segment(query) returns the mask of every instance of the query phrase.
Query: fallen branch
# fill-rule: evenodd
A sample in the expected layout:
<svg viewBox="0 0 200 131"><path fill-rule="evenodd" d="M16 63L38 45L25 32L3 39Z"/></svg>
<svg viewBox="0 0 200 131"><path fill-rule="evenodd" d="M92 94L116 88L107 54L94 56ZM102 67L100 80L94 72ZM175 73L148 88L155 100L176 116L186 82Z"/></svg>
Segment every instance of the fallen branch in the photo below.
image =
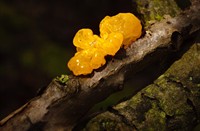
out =
<svg viewBox="0 0 200 131"><path fill-rule="evenodd" d="M174 130L190 130L194 128L199 122L200 118L200 58L200 43L196 43L185 53L181 59L177 61L162 75L150 85L146 87L130 99L121 103L117 105L105 112L98 115L89 121L89 122L85 128L85 130L138 130L153 130L157 131Z"/></svg>
<svg viewBox="0 0 200 131"><path fill-rule="evenodd" d="M16 111L1 121L0 124L1 125L0 130L21 130L19 131L27 130L33 128L37 128L49 130L61 129L70 130L74 127L78 120L83 117L88 110L95 104L101 101L107 97L114 92L123 88L123 84L130 72L132 73L136 72L146 65L147 62L160 58L170 52L171 52L171 48L174 43L171 41L171 37L174 32L178 32L181 36L183 38L188 35L200 28L200 13L199 15L200 7L200 2L196 1L196 3L191 6L190 10L184 12L178 16L173 18L167 18L150 26L143 38L141 38L135 42L128 48L125 51L125 55L118 55L121 57L116 57L109 61L107 65L98 70L94 71L94 73L88 76L84 77L83 76L77 77L71 75L69 76L65 76L62 80L58 79L54 79L44 91L40 95L33 99ZM184 30L191 26L191 30L187 30L187 35ZM181 42L178 42L178 46L179 48ZM175 45L177 44L175 40Z"/></svg>

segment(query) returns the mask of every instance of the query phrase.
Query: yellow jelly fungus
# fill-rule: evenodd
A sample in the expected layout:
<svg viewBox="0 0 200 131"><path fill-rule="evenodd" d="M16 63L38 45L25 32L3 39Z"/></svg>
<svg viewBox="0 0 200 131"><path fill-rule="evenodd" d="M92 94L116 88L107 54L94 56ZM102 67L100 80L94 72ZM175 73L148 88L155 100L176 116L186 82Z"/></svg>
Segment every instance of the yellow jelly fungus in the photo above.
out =
<svg viewBox="0 0 200 131"><path fill-rule="evenodd" d="M98 41L99 43L100 38L96 35L94 35L91 29L80 29L76 34L73 40L74 45L79 49L81 50L82 49L87 49L94 46L95 43L96 45Z"/></svg>
<svg viewBox="0 0 200 131"><path fill-rule="evenodd" d="M110 16L106 16L100 23L100 36L103 38L107 37L111 32L118 32L122 34L123 34L124 39L123 41L123 45L126 47L132 43L134 41L140 37L142 32L142 27L140 21L137 17L130 13L120 13L116 15L111 17Z"/></svg>
<svg viewBox="0 0 200 131"><path fill-rule="evenodd" d="M109 34L107 38L102 43L95 48L103 49L102 50L104 51L106 55L110 55L114 56L116 53L120 48L122 44L123 40L123 35L120 33L112 33L110 34Z"/></svg>
<svg viewBox="0 0 200 131"><path fill-rule="evenodd" d="M72 57L68 63L68 65L69 69L73 71L74 75L79 75L83 74L84 75L89 74L94 70L92 69L97 69L106 63L105 58L103 58L107 55L112 55L113 57L120 48L123 40L123 35L119 33L112 33L105 39L103 39L96 35L93 35L93 34L92 30L88 29L80 29L76 34L73 41L74 44L77 48L77 52L74 57Z"/></svg>
<svg viewBox="0 0 200 131"><path fill-rule="evenodd" d="M69 69L73 71L74 75L79 75L83 74L84 75L89 74L94 70L92 69L97 69L106 63L105 59L104 58L105 54L101 51L103 50L99 50L95 48L91 48L91 49L82 50L82 51L76 53L74 57L72 57L68 63L68 65Z"/></svg>
<svg viewBox="0 0 200 131"><path fill-rule="evenodd" d="M80 29L76 34L73 40L73 44L76 46L77 52L70 60L68 64L69 69L75 74L73 75L85 75L89 74L95 69L97 69L105 64L106 62L104 56L109 55L114 56L123 44L125 48L129 46L133 41L140 37L141 33L142 27L139 20L133 14L129 13L120 13L117 15L112 17L108 16L105 17L100 23L100 36L93 34L92 30L90 29L84 28L86 29Z"/></svg>

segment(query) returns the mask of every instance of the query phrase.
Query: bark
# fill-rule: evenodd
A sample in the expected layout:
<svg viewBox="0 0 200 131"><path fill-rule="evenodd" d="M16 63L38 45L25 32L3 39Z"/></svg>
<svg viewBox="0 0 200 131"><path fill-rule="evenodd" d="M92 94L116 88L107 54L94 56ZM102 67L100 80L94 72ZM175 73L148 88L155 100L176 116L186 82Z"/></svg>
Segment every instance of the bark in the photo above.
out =
<svg viewBox="0 0 200 131"><path fill-rule="evenodd" d="M156 131L175 130L190 130L195 127L196 124L199 123L200 117L200 59L200 42L192 46L190 50L185 53L181 59L177 61L162 75L150 85L146 87L130 99L115 106L114 107L90 120L84 130L94 131L101 130L152 130Z"/></svg>
<svg viewBox="0 0 200 131"><path fill-rule="evenodd" d="M128 48L117 55L108 62L107 65L98 70L94 71L91 75L86 76L82 76L76 77L72 75L63 75L53 80L45 90L40 92L41 93L19 109L1 121L0 122L0 130L21 130L19 131L35 129L39 130L72 130L77 123L87 112L93 105L101 101L107 97L114 92L119 90L123 88L124 81L131 75L135 73L139 70L148 65L148 63L154 60L161 58L169 53L173 50L179 49L184 38L194 32L200 29L200 19L199 15L200 7L200 2L197 0L196 3L191 6L190 10L186 11L174 18L168 17L159 22L157 22L150 26L143 37L138 40Z"/></svg>
<svg viewBox="0 0 200 131"><path fill-rule="evenodd" d="M153 23L157 20L158 21L162 20L165 17L163 16L170 15L171 17L175 17L181 11L174 0L169 0L165 1L159 0L133 0L133 2L135 2L137 6L137 10L142 18L143 22L146 27Z"/></svg>

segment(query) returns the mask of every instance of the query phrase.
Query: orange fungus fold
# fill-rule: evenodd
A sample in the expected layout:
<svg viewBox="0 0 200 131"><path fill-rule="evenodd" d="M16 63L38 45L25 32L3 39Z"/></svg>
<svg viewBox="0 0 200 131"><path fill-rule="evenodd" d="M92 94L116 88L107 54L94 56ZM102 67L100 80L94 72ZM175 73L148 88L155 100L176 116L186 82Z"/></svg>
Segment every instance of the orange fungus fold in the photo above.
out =
<svg viewBox="0 0 200 131"><path fill-rule="evenodd" d="M106 16L100 23L100 36L104 38L105 36L106 38L108 33L109 34L113 32L118 32L122 34L124 38L123 39L123 45L126 47L132 43L134 41L141 36L142 30L141 32L142 28L140 21L137 17L130 13L120 13L116 15L111 17L110 16Z"/></svg>
<svg viewBox="0 0 200 131"><path fill-rule="evenodd" d="M87 28L81 29L76 33L73 40L73 44L76 46L77 52L69 61L68 64L69 69L75 74L73 75L86 75L92 73L93 70L98 68L102 66L106 63L105 56L108 55L114 56L116 53L120 48L120 47L124 46L125 48L129 46L130 44L141 36L142 28L141 24L138 18L133 15L134 14L128 13L120 13L116 15L111 17L107 16L101 21L99 26L100 30L100 36L93 34L92 30Z"/></svg>

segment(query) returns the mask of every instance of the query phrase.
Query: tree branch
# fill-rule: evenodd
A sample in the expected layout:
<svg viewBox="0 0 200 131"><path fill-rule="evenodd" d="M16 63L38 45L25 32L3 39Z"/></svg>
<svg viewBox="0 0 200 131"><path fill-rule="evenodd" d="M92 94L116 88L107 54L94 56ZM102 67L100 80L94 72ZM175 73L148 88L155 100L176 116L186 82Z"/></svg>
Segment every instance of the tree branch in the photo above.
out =
<svg viewBox="0 0 200 131"><path fill-rule="evenodd" d="M89 122L85 128L85 130L149 130L161 131L170 130L188 130L192 129L199 123L200 117L200 78L200 43L193 45L190 50L185 53L181 59L177 61L162 75L150 85L143 89L130 99L121 103L117 105L105 112L98 115L89 121Z"/></svg>
<svg viewBox="0 0 200 131"><path fill-rule="evenodd" d="M107 63L107 65L98 70L94 71L94 73L88 76L84 76L76 77L72 75L64 77L65 81L58 79L54 79L44 91L38 96L33 99L16 111L4 119L0 123L0 130L26 130L37 127L41 129L51 130L60 129L71 130L75 125L80 118L84 116L87 111L95 104L101 101L107 97L112 93L123 88L123 84L130 72L134 73L141 69L145 66L147 62L160 58L170 52L171 50L170 46L173 45L171 41L171 37L174 32L179 32L184 39L185 36L184 29L191 26L191 30L186 34L189 34L199 29L200 27L200 17L199 13L200 9L199 3L197 0L196 4L193 4L190 9L184 12L178 16L173 18L167 18L150 26L144 37L141 38L135 42L128 48L124 51L126 55L121 55L119 54ZM67 77L69 79L66 81ZM155 54L159 53L159 55Z"/></svg>

